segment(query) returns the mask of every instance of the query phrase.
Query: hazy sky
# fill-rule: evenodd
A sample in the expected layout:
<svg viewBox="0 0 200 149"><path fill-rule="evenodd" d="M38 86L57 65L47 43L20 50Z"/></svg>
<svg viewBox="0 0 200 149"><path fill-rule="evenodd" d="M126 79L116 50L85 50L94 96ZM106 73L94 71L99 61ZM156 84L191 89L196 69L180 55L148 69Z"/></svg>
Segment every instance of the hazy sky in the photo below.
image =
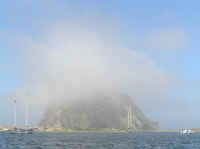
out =
<svg viewBox="0 0 200 149"><path fill-rule="evenodd" d="M89 82L93 82L90 87L97 86L101 86L99 82L94 81L93 76L98 76L102 71L104 75L97 78L103 82L108 82L107 87L112 90L112 83L121 87L129 93L135 101L150 118L160 123L161 128L166 128L199 127L200 120L198 107L200 103L199 97L199 91L200 87L199 82L200 70L197 66L200 64L199 55L200 55L198 37L200 33L198 29L200 23L199 19L200 11L198 7L200 2L194 2L179 0L171 0L165 1L153 0L149 1L119 0L62 0L58 1L54 0L49 1L45 0L22 0L15 1L7 0L0 5L0 93L1 100L0 107L0 125L12 124L12 102L6 97L34 81L31 86L37 88L38 82L44 82L39 88L45 88L52 85L54 81L59 82L63 82L63 76L59 75L60 80L55 79L54 74L68 74L69 67L77 68L83 78L86 74L81 72L79 68L85 68L90 71L95 70L96 73L90 74ZM40 113L33 108L32 119L33 123L40 118ZM45 73L50 74L50 79L54 79L45 85ZM73 73L68 76L69 80L77 80ZM22 121L23 113L19 105L20 120ZM62 98L64 91L55 93ZM66 82L60 86L69 87L65 85L70 82ZM54 52L56 49L62 49L58 52ZM62 71L67 67L66 71L62 73ZM121 81L122 78L128 81ZM52 87L50 90L56 90ZM87 56L87 60L83 57ZM41 96L46 98L46 95Z"/></svg>

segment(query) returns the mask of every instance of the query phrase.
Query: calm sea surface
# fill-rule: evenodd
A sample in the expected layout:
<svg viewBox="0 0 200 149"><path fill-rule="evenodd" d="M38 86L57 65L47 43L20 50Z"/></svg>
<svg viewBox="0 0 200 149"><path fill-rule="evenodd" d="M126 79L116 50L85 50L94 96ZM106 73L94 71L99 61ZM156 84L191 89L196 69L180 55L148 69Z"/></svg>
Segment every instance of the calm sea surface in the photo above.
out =
<svg viewBox="0 0 200 149"><path fill-rule="evenodd" d="M183 136L177 133L45 133L23 134L16 134L0 133L0 149L200 149L200 135L199 133L189 136Z"/></svg>

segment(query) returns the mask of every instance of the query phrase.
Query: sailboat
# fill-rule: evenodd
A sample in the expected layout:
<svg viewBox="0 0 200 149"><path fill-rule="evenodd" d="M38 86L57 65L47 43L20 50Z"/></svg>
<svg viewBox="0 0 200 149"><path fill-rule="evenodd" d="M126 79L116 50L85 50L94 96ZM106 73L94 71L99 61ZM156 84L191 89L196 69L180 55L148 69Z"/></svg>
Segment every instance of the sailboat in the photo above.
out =
<svg viewBox="0 0 200 149"><path fill-rule="evenodd" d="M28 115L29 109L28 108L28 104L26 104L25 109L25 128L17 128L16 123L17 114L16 109L17 111L16 104L17 102L15 98L14 100L14 114L13 112L14 116L14 128L11 132L10 130L10 133L15 134L15 133L20 134L32 134L33 133L33 129L31 128L29 128L28 123L28 119L29 113Z"/></svg>
<svg viewBox="0 0 200 149"><path fill-rule="evenodd" d="M136 130L135 119L134 111L132 110L132 106L131 104L128 108L128 114L127 112L128 116L127 114L128 122L128 129Z"/></svg>
<svg viewBox="0 0 200 149"><path fill-rule="evenodd" d="M29 134L32 134L33 132L33 128L29 127L29 105L30 104L26 103L25 108L25 132Z"/></svg>

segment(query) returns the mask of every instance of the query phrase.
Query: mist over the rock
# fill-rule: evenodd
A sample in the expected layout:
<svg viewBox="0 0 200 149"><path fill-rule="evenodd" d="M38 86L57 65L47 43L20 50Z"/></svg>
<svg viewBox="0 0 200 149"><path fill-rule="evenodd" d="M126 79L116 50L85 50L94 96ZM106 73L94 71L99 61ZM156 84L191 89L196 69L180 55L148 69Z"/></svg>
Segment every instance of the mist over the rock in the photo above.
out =
<svg viewBox="0 0 200 149"><path fill-rule="evenodd" d="M80 96L98 91L103 92L117 92L119 91L133 95L138 99L145 94L147 96L154 96L159 88L161 94L167 92L169 88L173 86L173 79L169 77L167 73L161 70L152 59L141 52L131 49L123 48L123 44L116 38L112 36L112 30L108 32L105 31L101 28L93 28L87 25L61 23L48 28L42 33L38 39L34 40L29 40L24 48L23 53L25 60L25 76L29 83L25 90L36 96L39 95L40 99L35 99L37 98L29 99L33 102L46 103L55 101L56 102L65 98L64 100L71 99L75 96Z"/></svg>
<svg viewBox="0 0 200 149"><path fill-rule="evenodd" d="M63 103L72 104L78 100L83 100L87 97L97 93L110 96L118 94L125 94L130 96L137 103L143 104L144 103L150 107L167 99L169 92L171 92L176 84L174 77L169 76L167 72L163 71L151 58L136 49L129 49L119 40L120 33L108 26L102 25L90 25L78 22L70 23L66 22L62 22L49 26L39 35L37 39L33 39L25 40L26 44L22 44L20 52L25 61L25 70L24 74L27 84L23 89L19 89L16 94L16 97L20 100L28 102L37 107L43 107L54 104Z"/></svg>

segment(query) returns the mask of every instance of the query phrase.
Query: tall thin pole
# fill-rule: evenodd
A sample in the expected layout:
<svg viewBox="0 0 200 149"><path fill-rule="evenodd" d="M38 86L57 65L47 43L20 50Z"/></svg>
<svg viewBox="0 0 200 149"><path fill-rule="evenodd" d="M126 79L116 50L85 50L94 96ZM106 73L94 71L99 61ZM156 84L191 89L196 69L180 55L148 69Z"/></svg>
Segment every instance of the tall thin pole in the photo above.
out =
<svg viewBox="0 0 200 149"><path fill-rule="evenodd" d="M129 130L130 126L130 119L129 106L128 108L127 117L128 123L127 127Z"/></svg>
<svg viewBox="0 0 200 149"><path fill-rule="evenodd" d="M26 103L25 108L25 126L26 126L30 125L28 124L29 120L28 117L29 119L29 107L28 103Z"/></svg>
<svg viewBox="0 0 200 149"><path fill-rule="evenodd" d="M136 118L134 109L133 107L132 116L133 114L132 121L133 129L137 130L136 129L136 124L135 126Z"/></svg>
<svg viewBox="0 0 200 149"><path fill-rule="evenodd" d="M133 125L133 118L132 111L132 107L130 105L130 126L132 129Z"/></svg>
<svg viewBox="0 0 200 149"><path fill-rule="evenodd" d="M16 99L14 99L14 114L13 112L14 116L14 127L16 127L16 122L17 124L16 119L17 115L16 108Z"/></svg>
<svg viewBox="0 0 200 149"><path fill-rule="evenodd" d="M136 126L137 122L137 119L136 112L137 114L135 105L133 105L133 126L136 131L137 129L137 124Z"/></svg>
<svg viewBox="0 0 200 149"><path fill-rule="evenodd" d="M132 118L131 107L129 105L128 110L128 129L131 128L132 124Z"/></svg>

